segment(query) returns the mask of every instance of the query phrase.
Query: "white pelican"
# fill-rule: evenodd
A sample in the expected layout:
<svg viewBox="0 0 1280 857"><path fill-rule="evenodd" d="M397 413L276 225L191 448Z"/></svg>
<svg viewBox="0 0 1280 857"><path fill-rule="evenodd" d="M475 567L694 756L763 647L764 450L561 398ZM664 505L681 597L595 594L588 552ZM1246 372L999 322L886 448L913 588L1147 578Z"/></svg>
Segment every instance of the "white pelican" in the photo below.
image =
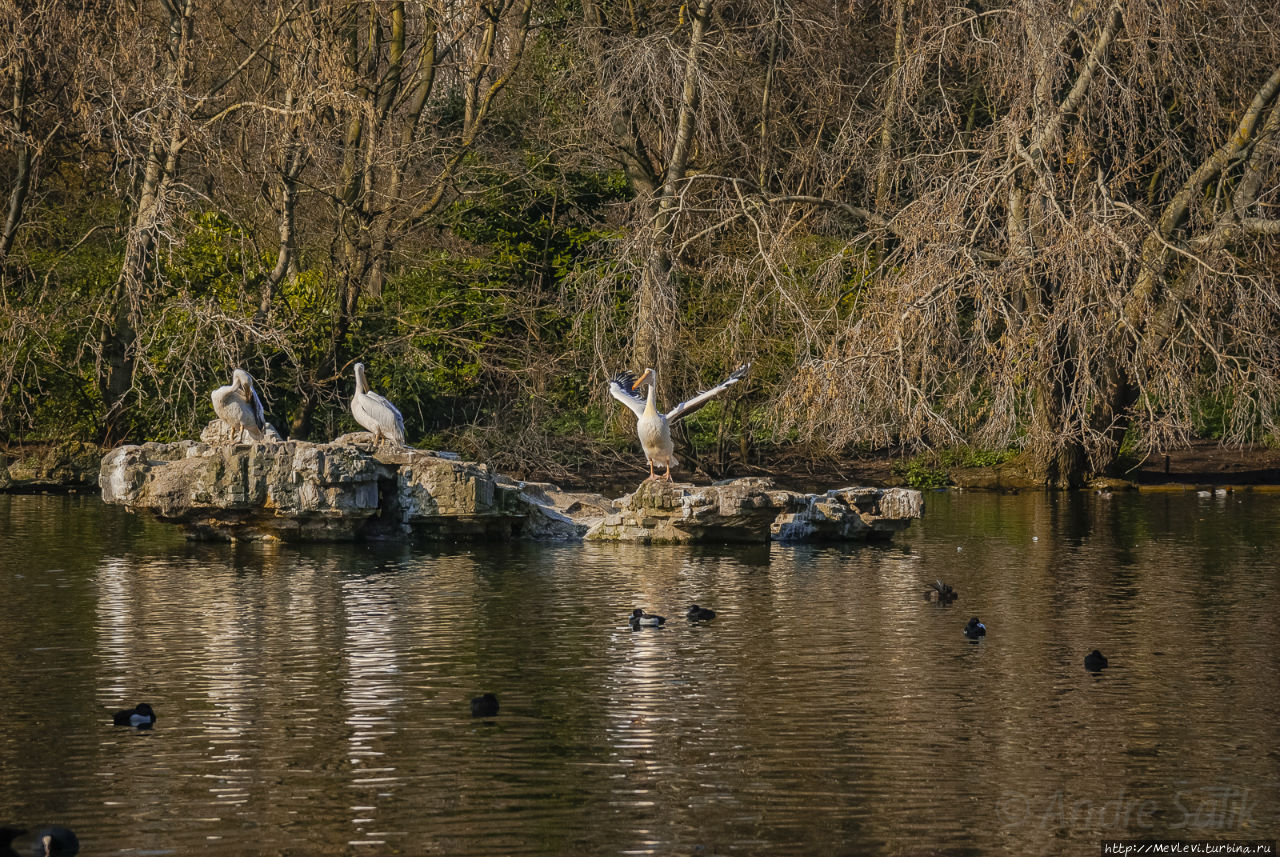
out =
<svg viewBox="0 0 1280 857"><path fill-rule="evenodd" d="M232 384L215 389L211 396L215 412L225 425L231 430L233 438L242 439L242 432L247 432L254 441L263 441L266 423L262 404L257 395L252 377L243 369L235 369L233 373Z"/></svg>
<svg viewBox="0 0 1280 857"><path fill-rule="evenodd" d="M371 391L365 375L365 366L361 363L356 363L354 368L356 381L355 392L350 405L355 421L372 433L376 443L386 438L401 446L405 446L405 433L402 415L394 405L382 396Z"/></svg>
<svg viewBox="0 0 1280 857"><path fill-rule="evenodd" d="M664 415L656 409L656 371L647 367L637 381L630 373L622 372L611 379L609 387L611 395L631 409L637 416L637 432L650 466L649 480L655 479L654 466L659 463L667 468L663 478L671 480L671 468L678 465L670 432L670 424L696 411L744 377L750 366L749 362L735 370L724 382L677 405ZM635 390L647 381L649 385L646 399L641 397Z"/></svg>

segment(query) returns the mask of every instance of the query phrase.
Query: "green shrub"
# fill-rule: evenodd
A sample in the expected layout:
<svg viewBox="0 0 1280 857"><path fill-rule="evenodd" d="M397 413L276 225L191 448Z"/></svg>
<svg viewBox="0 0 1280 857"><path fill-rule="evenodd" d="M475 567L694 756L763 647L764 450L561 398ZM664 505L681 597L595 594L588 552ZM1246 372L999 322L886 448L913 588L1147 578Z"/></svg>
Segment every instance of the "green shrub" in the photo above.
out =
<svg viewBox="0 0 1280 857"><path fill-rule="evenodd" d="M1017 454L1017 450L987 450L963 447L940 450L932 450L895 463L893 473L911 487L924 490L946 487L951 484L950 471L957 468L975 468L996 466L1008 460Z"/></svg>

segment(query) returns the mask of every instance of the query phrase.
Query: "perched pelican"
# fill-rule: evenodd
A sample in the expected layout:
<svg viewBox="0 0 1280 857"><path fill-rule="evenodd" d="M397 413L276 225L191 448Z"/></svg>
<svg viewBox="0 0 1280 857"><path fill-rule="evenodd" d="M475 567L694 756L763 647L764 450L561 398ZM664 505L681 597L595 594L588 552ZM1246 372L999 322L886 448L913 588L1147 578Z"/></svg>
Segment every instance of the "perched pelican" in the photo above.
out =
<svg viewBox="0 0 1280 857"><path fill-rule="evenodd" d="M263 408L255 389L252 377L243 369L236 369L233 373L232 384L215 389L211 396L215 412L220 419L230 428L234 438L242 438L241 432L247 432L254 441L263 441L266 424Z"/></svg>
<svg viewBox="0 0 1280 857"><path fill-rule="evenodd" d="M354 368L356 383L355 392L350 405L355 421L373 434L376 443L386 438L401 446L405 446L405 433L402 415L394 405L382 396L371 391L365 375L365 366L361 363L356 363Z"/></svg>
<svg viewBox="0 0 1280 857"><path fill-rule="evenodd" d="M659 463L667 468L663 478L670 482L672 467L678 465L670 432L670 424L696 411L744 377L750 366L749 362L735 370L724 382L677 405L666 414L659 413L656 407L656 371L647 367L637 381L628 372L621 372L612 379L609 386L611 395L631 409L637 416L637 432L650 466L649 480L655 479L654 466ZM646 400L635 391L647 381L649 385Z"/></svg>

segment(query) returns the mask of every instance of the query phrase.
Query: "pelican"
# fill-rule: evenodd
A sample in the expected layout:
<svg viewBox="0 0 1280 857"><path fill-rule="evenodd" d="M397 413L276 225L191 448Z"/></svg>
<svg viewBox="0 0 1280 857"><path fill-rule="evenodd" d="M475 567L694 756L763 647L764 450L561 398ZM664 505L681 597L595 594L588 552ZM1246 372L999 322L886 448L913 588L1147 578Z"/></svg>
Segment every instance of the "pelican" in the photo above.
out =
<svg viewBox="0 0 1280 857"><path fill-rule="evenodd" d="M231 430L233 438L238 439L242 438L242 432L247 432L254 441L263 441L266 424L263 408L255 389L252 377L243 369L235 369L233 373L232 384L215 389L211 396L215 412L225 425Z"/></svg>
<svg viewBox="0 0 1280 857"><path fill-rule="evenodd" d="M671 424L696 411L744 377L750 366L749 362L735 370L724 382L677 405L664 415L656 409L656 371L647 367L637 381L630 373L621 372L611 379L609 387L611 395L632 410L637 416L637 432L650 466L649 480L655 479L654 465L660 464L665 466L664 480L671 481L671 468L678 465L670 432ZM647 399L641 397L635 390L648 381Z"/></svg>
<svg viewBox="0 0 1280 857"><path fill-rule="evenodd" d="M385 438L401 446L405 446L405 433L402 415L394 405L382 396L371 391L366 378L364 363L356 363L354 368L356 381L355 392L350 405L355 421L374 435L375 443Z"/></svg>

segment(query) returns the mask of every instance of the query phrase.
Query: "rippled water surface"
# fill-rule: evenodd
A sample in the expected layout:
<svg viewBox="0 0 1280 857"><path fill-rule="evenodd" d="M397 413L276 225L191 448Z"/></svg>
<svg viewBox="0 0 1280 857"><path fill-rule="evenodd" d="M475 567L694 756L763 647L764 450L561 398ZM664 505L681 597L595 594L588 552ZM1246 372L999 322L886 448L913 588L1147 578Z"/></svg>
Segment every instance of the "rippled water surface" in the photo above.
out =
<svg viewBox="0 0 1280 857"><path fill-rule="evenodd" d="M1000 496L930 493L926 517L886 546L698 549L607 545L291 546L197 544L89 498L0 495L0 824L66 823L80 834L83 854L493 855L504 854L1096 854L1101 837L1274 839L1280 826L1280 497L1269 495ZM111 726L111 711L148 700L160 718L149 732ZM956 586L961 600L948 608L923 601L923 584L937 577ZM472 719L467 700L485 690L498 694L502 710L495 720ZM671 617L665 628L632 631L624 618L637 605ZM1101 648L1113 666L1095 677L1081 666L1088 650ZM979 615L991 633L973 645L960 632L969 616ZM679 617L695 601L721 614L698 626Z"/></svg>

